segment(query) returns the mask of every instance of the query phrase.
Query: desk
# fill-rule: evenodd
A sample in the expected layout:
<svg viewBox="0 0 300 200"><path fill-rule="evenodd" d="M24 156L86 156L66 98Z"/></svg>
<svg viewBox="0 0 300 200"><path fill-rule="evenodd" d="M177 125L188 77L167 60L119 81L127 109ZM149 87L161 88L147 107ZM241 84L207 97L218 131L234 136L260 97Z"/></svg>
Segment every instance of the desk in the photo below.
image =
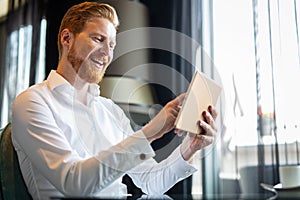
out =
<svg viewBox="0 0 300 200"><path fill-rule="evenodd" d="M136 197L132 196L131 196L124 198L115 198L117 197L109 198L58 198L50 198L53 200L94 200L101 200L111 200L116 199L137 200L187 200L217 200L271 200L273 196L273 194L253 194L249 195L237 194L228 194L226 195L211 195L207 196L199 195L173 195L167 196L169 195L153 196L149 196L145 195ZM279 197L275 199L277 200L299 200L300 198L299 196L291 196L289 197Z"/></svg>

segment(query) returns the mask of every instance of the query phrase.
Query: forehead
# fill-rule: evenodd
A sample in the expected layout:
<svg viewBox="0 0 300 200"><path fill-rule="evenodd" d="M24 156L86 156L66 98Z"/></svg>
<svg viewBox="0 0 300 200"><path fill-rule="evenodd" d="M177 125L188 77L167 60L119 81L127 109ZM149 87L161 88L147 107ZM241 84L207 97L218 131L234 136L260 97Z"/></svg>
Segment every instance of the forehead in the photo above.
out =
<svg viewBox="0 0 300 200"><path fill-rule="evenodd" d="M108 19L104 18L96 17L94 17L92 18L86 22L85 27L84 25L83 31L87 31L92 33L104 35L108 37L115 37L116 35L116 30L114 26Z"/></svg>

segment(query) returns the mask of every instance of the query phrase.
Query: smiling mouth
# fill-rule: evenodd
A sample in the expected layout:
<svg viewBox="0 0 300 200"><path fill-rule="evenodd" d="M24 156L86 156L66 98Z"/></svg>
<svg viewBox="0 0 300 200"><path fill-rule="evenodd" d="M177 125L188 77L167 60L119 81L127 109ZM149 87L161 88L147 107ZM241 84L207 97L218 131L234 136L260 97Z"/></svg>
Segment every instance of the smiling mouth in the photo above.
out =
<svg viewBox="0 0 300 200"><path fill-rule="evenodd" d="M104 62L101 60L95 58L91 58L91 60L95 63L97 68L102 69L104 66Z"/></svg>

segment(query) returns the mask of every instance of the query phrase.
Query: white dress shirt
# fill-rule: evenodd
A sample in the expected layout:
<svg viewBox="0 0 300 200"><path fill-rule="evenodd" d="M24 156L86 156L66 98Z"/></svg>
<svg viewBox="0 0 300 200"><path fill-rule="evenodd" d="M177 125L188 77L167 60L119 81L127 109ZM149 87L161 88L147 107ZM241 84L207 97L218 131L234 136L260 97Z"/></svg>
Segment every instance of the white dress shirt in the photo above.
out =
<svg viewBox="0 0 300 200"><path fill-rule="evenodd" d="M76 89L53 69L44 82L31 87L19 95L14 102L12 114L12 134L13 144L16 150L24 179L30 193L34 199L47 199L60 196L110 197L114 196L121 197L127 194L127 188L122 182L122 176L126 173L132 178L134 183L147 194L163 194L177 182L189 176L196 171L195 167L184 161L180 153L179 147L165 160L159 163L152 158L155 154L142 131L133 132L130 122L121 109L109 99L99 96L99 85L90 83L86 97L86 105L78 101Z"/></svg>

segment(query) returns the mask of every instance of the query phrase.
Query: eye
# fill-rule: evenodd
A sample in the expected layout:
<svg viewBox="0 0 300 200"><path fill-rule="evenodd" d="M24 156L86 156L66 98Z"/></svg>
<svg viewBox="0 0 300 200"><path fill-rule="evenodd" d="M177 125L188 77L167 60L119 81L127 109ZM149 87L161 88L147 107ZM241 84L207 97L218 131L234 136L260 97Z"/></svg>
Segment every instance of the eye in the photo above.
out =
<svg viewBox="0 0 300 200"><path fill-rule="evenodd" d="M102 43L105 39L103 37L99 36L95 36L93 37L92 37L95 42Z"/></svg>

